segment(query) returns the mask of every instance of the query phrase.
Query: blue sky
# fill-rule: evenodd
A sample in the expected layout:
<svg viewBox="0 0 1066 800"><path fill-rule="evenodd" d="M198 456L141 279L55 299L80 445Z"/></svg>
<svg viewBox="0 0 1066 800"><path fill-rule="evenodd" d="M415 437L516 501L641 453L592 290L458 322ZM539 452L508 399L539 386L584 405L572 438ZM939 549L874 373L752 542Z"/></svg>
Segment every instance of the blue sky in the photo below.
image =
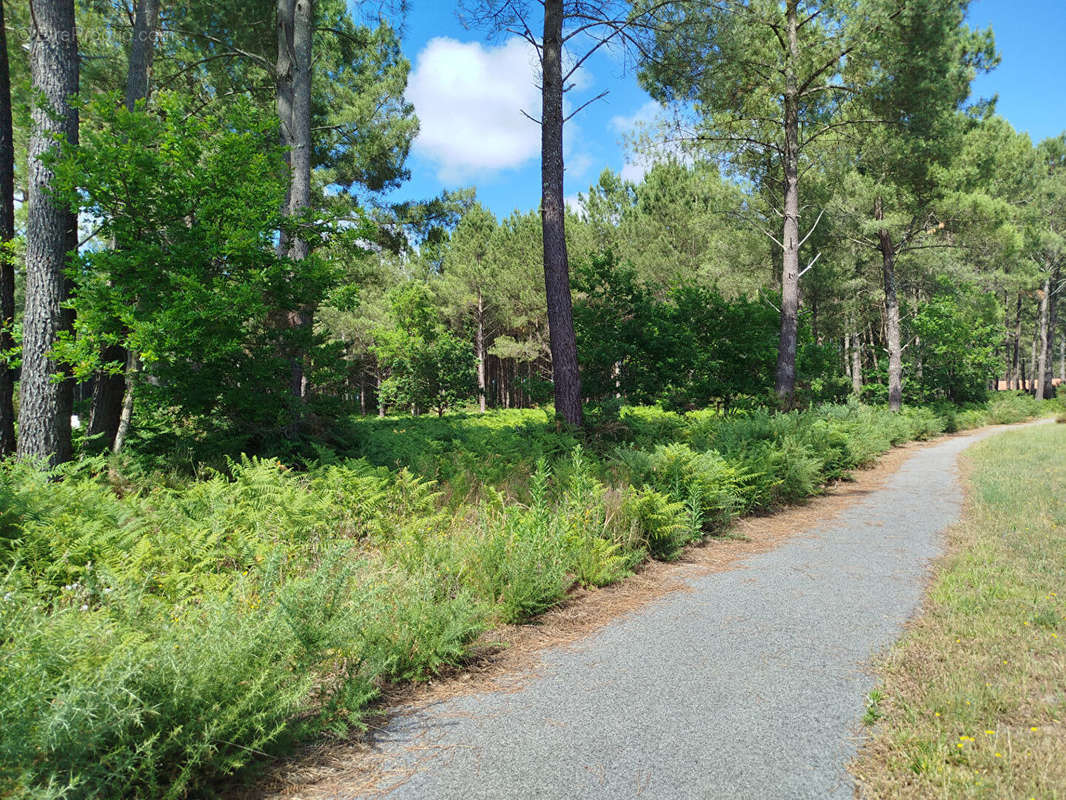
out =
<svg viewBox="0 0 1066 800"><path fill-rule="evenodd" d="M476 185L479 200L501 218L516 209L524 211L538 207L540 189L539 162L539 128L520 112L540 115L531 48L522 39L490 38L484 31L463 29L456 16L454 3L439 0L411 0L402 45L413 66L408 92L423 125L409 162L412 179L389 200L428 198L443 190ZM999 96L998 110L1019 130L1028 131L1035 142L1066 130L1066 52L1062 35L1063 0L972 0L969 18L973 27L993 27L1003 63L991 74L979 77L974 86L975 96ZM567 100L575 107L607 89L607 97L592 104L566 125L566 194L571 198L588 187L605 167L638 179L642 167L628 160L623 137L636 123L654 117L654 105L637 84L636 77L615 55L602 53L589 60Z"/></svg>

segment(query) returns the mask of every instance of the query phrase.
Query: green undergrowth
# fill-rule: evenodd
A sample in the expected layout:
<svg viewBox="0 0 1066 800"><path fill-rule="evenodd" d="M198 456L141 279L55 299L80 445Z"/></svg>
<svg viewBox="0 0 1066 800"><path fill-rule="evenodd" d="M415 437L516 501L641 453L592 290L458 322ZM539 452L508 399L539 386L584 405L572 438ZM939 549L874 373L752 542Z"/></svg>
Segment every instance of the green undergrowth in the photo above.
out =
<svg viewBox="0 0 1066 800"><path fill-rule="evenodd" d="M598 418L591 435L558 431L543 411L510 411L477 416L375 419L353 424L350 458L335 449L299 470L273 460L242 458L217 471L203 468L195 478L137 471L133 466L88 459L49 475L21 463L0 464L0 796L26 798L186 797L208 795L218 781L308 738L351 730L386 684L423 680L463 660L477 635L496 624L524 622L561 601L574 586L602 586L619 580L647 558L674 559L688 542L723 531L738 514L766 511L812 494L899 443L987 422L1015 421L1051 410L1022 395L1008 395L985 408L887 410L851 404L786 414L697 412L679 414L652 408L625 408Z"/></svg>

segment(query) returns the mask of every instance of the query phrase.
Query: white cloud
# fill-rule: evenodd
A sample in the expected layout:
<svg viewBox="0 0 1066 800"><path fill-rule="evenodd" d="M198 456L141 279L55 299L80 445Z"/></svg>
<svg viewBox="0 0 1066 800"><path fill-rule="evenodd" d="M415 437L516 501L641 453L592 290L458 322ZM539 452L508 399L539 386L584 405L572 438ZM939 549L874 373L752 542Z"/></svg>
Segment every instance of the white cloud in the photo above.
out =
<svg viewBox="0 0 1066 800"><path fill-rule="evenodd" d="M589 153L581 151L571 153L567 153L565 157L565 170L567 178L578 180L587 175L589 171L595 164L595 159Z"/></svg>
<svg viewBox="0 0 1066 800"><path fill-rule="evenodd" d="M513 38L499 47L488 47L476 42L466 43L444 37L431 40L418 56L409 83L407 97L414 105L422 128L414 144L415 151L438 165L438 176L446 182L456 182L475 173L518 167L540 154L540 128L523 115L522 110L536 116L540 105L535 58L532 49L524 40Z"/></svg>
<svg viewBox="0 0 1066 800"><path fill-rule="evenodd" d="M611 118L610 122L611 126L616 132L625 136L629 136L640 133L641 129L649 126L661 116L663 108L659 103L653 100L648 100L631 115L617 115Z"/></svg>
<svg viewBox="0 0 1066 800"><path fill-rule="evenodd" d="M654 162L654 160L642 155L631 154L627 159L620 172L620 175L623 180L633 183L640 183Z"/></svg>
<svg viewBox="0 0 1066 800"><path fill-rule="evenodd" d="M624 180L634 183L640 183L655 160L654 155L639 150L634 140L651 127L662 112L662 106L652 99L646 102L631 115L617 115L611 118L610 125L625 141L628 152L626 161L619 173Z"/></svg>
<svg viewBox="0 0 1066 800"><path fill-rule="evenodd" d="M573 213L581 215L584 213L584 206L580 198L579 194L572 194L574 195L569 195L564 198L566 207Z"/></svg>
<svg viewBox="0 0 1066 800"><path fill-rule="evenodd" d="M625 162L619 174L624 180L635 183L641 182L648 171L656 162L669 158L679 159L683 162L691 162L691 156L680 142L662 139L662 126L668 123L667 110L654 100L648 100L631 115L617 115L611 118L610 125L620 136L627 152Z"/></svg>

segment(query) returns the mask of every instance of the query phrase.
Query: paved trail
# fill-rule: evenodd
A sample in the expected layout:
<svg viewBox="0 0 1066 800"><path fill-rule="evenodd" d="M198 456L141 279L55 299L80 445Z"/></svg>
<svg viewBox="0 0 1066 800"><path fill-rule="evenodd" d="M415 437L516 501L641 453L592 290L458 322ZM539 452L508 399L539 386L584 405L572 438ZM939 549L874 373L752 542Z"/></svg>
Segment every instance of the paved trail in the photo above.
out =
<svg viewBox="0 0 1066 800"><path fill-rule="evenodd" d="M523 800L527 798L577 798L683 800L690 798L853 798L854 786L845 768L860 740L866 693L875 685L863 666L894 641L919 603L930 560L941 552L943 530L959 516L961 496L954 467L959 452L992 432L986 431L917 450L885 484L838 518L750 559L735 570L689 578L690 592L676 592L612 624L577 645L546 652L538 673L517 692L493 692L450 700L427 711L399 714L374 742L396 766L412 769L410 777L385 796L416 800Z"/></svg>

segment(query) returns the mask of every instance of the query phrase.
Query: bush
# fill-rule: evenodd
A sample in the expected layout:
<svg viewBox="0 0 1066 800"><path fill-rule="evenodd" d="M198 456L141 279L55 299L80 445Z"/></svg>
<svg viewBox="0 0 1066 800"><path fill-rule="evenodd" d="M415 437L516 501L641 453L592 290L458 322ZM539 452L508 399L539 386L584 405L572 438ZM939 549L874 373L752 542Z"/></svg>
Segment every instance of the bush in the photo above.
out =
<svg viewBox="0 0 1066 800"><path fill-rule="evenodd" d="M698 509L698 529L712 530L725 526L742 503L737 489L741 479L740 472L715 451L696 452L686 444L675 443L667 445L658 445L651 451L623 448L616 450L615 457L624 466L629 482L634 486L652 488L680 504L690 503Z"/></svg>
<svg viewBox="0 0 1066 800"><path fill-rule="evenodd" d="M48 605L9 573L0 610L0 779L5 796L103 798L129 796L183 797L212 778L233 773L263 752L326 729L342 730L356 722L381 680L422 678L445 663L455 663L483 623L467 594L450 595L439 585L418 582L369 562L349 562L344 551L334 551L314 573L284 582L278 564L234 582L227 592L209 594L184 612L137 590L107 589L99 601L85 585L70 586Z"/></svg>
<svg viewBox="0 0 1066 800"><path fill-rule="evenodd" d="M190 477L175 473L121 473L115 461L89 460L48 474L22 462L0 465L0 795L24 798L184 797L301 738L358 727L361 715L386 682L424 679L464 658L471 641L490 624L523 622L563 600L573 585L598 586L618 580L646 558L674 559L686 543L723 529L736 514L798 501L900 442L992 422L1016 421L1062 407L1002 392L988 406L909 408L898 414L853 402L782 414L763 409L675 413L656 408L621 408L582 442L538 411L373 420L354 424L347 447L367 457L350 461L327 449L298 471L271 459L241 457Z"/></svg>
<svg viewBox="0 0 1066 800"><path fill-rule="evenodd" d="M670 560L676 557L683 546L698 536L700 518L693 520L685 504L671 499L647 486L626 491L620 513L619 531L624 540L647 551L652 557L661 560Z"/></svg>

